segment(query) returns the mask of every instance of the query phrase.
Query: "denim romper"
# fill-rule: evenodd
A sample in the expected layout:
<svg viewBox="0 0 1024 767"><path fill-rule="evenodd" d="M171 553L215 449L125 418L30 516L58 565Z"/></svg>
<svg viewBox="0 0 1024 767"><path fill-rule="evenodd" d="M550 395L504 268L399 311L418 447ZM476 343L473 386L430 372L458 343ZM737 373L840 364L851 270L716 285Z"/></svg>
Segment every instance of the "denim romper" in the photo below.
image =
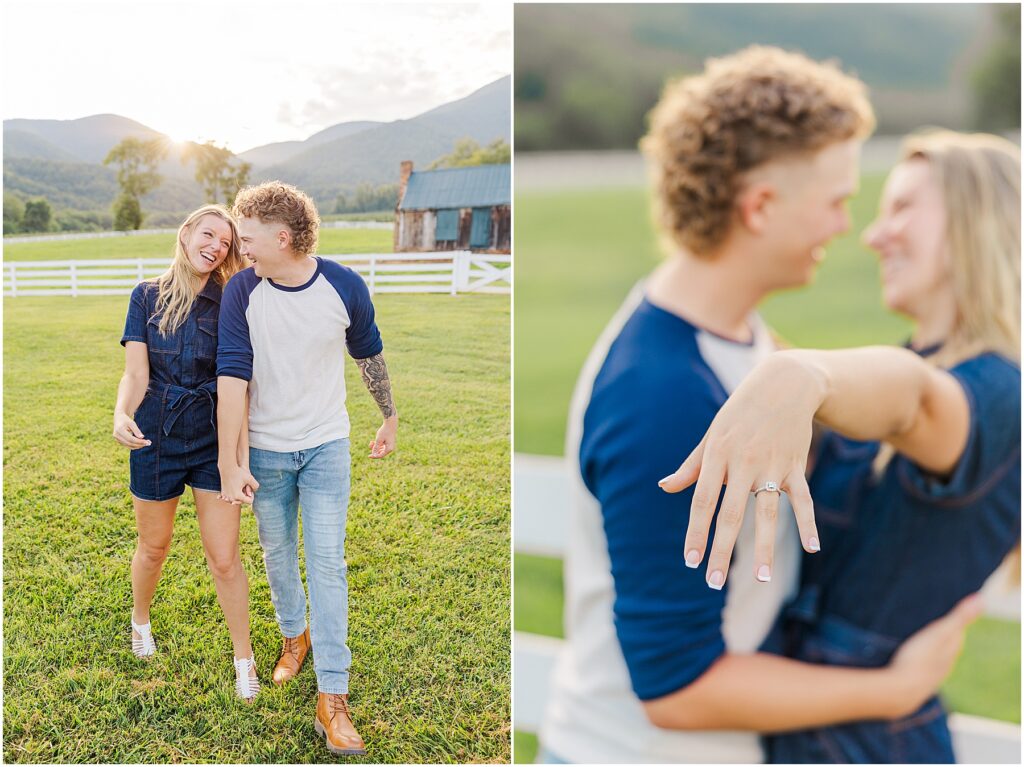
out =
<svg viewBox="0 0 1024 767"><path fill-rule="evenodd" d="M1020 539L1020 367L996 354L985 354L959 364L950 371L961 383L969 401L971 422L966 450L950 476L939 480L897 454L878 478L871 469L879 443L854 442L831 433L823 440L810 481L822 553L804 557L801 590L785 610L762 649L812 663L865 668L885 666L904 639L950 610L961 598L979 589ZM910 716L894 721L865 721L765 737L768 759L774 763L950 763L956 760L943 704L936 695Z"/></svg>
<svg viewBox="0 0 1024 767"><path fill-rule="evenodd" d="M197 490L220 491L215 413L217 330L222 287L211 278L197 297L185 322L178 330L165 337L159 333L160 315L155 311L158 292L156 282L141 282L131 295L122 342L137 341L147 344L150 373L149 388L133 417L150 446L130 451L130 491L140 500L161 501L181 496L186 484Z"/></svg>

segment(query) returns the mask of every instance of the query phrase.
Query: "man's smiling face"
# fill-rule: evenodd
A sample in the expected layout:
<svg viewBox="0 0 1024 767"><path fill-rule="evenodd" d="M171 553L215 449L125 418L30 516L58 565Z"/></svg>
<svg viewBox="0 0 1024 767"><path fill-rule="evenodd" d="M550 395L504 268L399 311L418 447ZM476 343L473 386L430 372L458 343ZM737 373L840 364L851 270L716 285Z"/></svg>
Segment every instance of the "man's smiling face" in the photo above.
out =
<svg viewBox="0 0 1024 767"><path fill-rule="evenodd" d="M286 267L294 257L290 246L291 236L287 226L279 222L262 222L257 218L243 217L238 220L238 228L241 245L241 255L251 262L258 277L272 278L281 273L282 267Z"/></svg>

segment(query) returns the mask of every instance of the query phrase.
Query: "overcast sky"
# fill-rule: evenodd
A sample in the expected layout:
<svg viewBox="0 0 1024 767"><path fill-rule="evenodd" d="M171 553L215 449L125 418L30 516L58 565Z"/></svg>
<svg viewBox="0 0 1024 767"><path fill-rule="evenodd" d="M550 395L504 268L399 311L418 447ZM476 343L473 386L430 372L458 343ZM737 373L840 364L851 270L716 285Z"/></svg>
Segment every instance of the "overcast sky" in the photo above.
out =
<svg viewBox="0 0 1024 767"><path fill-rule="evenodd" d="M357 4L321 1L218 0L165 2L55 2L51 0L6 0L3 4L3 118L70 119L109 112L132 118L177 140L213 140L238 152L269 142L305 138L324 127L351 120L388 120L407 118L466 94L512 72L512 3L472 3Z"/></svg>

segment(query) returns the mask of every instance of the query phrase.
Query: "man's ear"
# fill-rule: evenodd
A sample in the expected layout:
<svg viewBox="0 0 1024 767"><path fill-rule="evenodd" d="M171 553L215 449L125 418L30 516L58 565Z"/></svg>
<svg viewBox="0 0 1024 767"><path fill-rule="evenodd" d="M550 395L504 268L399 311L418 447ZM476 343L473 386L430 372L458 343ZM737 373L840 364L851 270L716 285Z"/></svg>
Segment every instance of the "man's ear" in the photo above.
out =
<svg viewBox="0 0 1024 767"><path fill-rule="evenodd" d="M279 246L279 250L287 250L291 245L293 238L291 232L286 228L278 230L277 237Z"/></svg>
<svg viewBox="0 0 1024 767"><path fill-rule="evenodd" d="M777 198L777 190L774 184L764 181L759 181L746 186L739 194L736 205L739 217L740 223L753 234L761 234L767 226L767 220L769 209Z"/></svg>

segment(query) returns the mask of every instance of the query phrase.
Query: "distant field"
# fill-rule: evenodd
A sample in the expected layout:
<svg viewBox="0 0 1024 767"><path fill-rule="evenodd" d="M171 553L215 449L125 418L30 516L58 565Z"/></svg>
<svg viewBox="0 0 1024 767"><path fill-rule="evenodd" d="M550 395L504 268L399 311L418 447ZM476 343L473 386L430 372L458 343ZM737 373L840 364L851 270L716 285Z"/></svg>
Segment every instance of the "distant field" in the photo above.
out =
<svg viewBox="0 0 1024 767"><path fill-rule="evenodd" d="M110 438L112 407L125 356L119 343L128 297L18 298L4 300L3 761L42 763L272 763L347 762L330 756L312 728L316 689L312 661L288 687L275 689L268 680L280 646L253 515L242 514L241 555L250 579L253 645L264 691L252 707L234 698L231 646L202 552L192 501L186 499L179 510L172 548L153 607L153 623L161 654L146 664L129 652L130 560L136 539L128 488L128 453ZM381 462L368 459L366 447L381 419L353 364L346 369L352 427L353 482L346 546L351 605L350 626L354 718L369 748L369 763L508 762L510 758L509 300L506 296L386 295L375 300L401 419L396 454Z"/></svg>
<svg viewBox="0 0 1024 767"><path fill-rule="evenodd" d="M516 384L515 443L516 451L557 455L562 454L566 413L574 382L589 349L633 284L657 264L660 254L649 220L646 192L642 189L624 188L593 191L519 193L515 199L515 380ZM828 347L898 341L906 335L908 324L886 313L880 302L877 259L857 242L857 235L874 216L883 176L864 176L861 191L851 204L854 232L833 243L812 287L777 296L764 304L763 313L777 332L795 345Z"/></svg>
<svg viewBox="0 0 1024 767"><path fill-rule="evenodd" d="M91 259L171 258L174 250L174 233L62 241L5 243L2 258L6 261L25 261ZM320 232L319 252L325 254L339 254L392 252L393 236L391 230L345 229L324 228Z"/></svg>

